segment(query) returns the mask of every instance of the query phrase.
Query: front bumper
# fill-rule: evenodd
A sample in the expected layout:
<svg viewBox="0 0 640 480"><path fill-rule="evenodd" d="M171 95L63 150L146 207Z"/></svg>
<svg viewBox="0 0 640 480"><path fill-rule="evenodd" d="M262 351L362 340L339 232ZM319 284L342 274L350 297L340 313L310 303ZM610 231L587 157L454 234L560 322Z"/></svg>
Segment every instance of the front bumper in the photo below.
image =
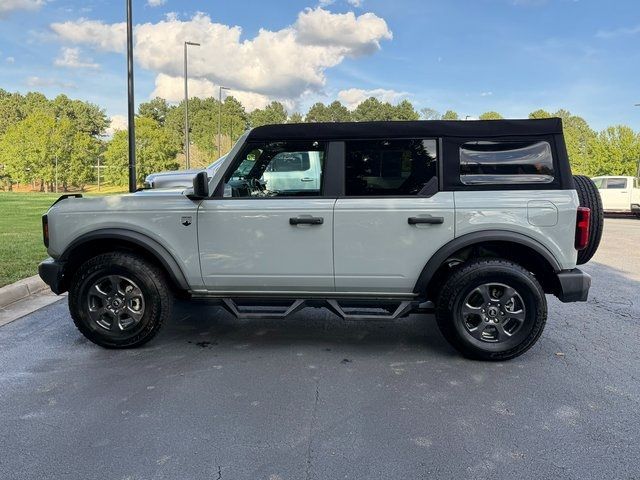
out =
<svg viewBox="0 0 640 480"><path fill-rule="evenodd" d="M59 262L52 258L48 258L39 264L38 271L40 277L51 289L53 293L58 294L64 293L66 290L63 280L64 276L64 262Z"/></svg>
<svg viewBox="0 0 640 480"><path fill-rule="evenodd" d="M573 302L586 302L591 284L591 276L584 272L576 268L571 270L565 270L558 273L557 276L559 283L559 291L556 296L564 303Z"/></svg>

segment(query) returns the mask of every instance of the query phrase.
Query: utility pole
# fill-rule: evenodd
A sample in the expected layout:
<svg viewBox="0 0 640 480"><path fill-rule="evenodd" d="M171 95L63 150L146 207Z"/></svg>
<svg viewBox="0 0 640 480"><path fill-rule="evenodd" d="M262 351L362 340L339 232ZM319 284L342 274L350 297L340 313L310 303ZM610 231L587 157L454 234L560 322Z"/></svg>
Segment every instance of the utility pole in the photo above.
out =
<svg viewBox="0 0 640 480"><path fill-rule="evenodd" d="M200 46L199 43L184 41L184 76L185 106L185 163L186 169L190 169L190 152L189 129L189 121L188 102L189 98L188 93L188 65L187 67L188 53L187 55L188 46Z"/></svg>
<svg viewBox="0 0 640 480"><path fill-rule="evenodd" d="M128 85L128 139L129 161L129 190L131 193L137 190L135 147L135 114L134 91L133 58L133 37L132 14L132 0L127 0L126 4L127 8L127 63Z"/></svg>
<svg viewBox="0 0 640 480"><path fill-rule="evenodd" d="M222 157L221 156L221 124L222 104L222 91L225 90L230 90L230 88L222 86L220 86L219 89L219 105L218 138L218 158Z"/></svg>
<svg viewBox="0 0 640 480"><path fill-rule="evenodd" d="M55 159L55 192L57 195L58 191L58 158L56 154Z"/></svg>

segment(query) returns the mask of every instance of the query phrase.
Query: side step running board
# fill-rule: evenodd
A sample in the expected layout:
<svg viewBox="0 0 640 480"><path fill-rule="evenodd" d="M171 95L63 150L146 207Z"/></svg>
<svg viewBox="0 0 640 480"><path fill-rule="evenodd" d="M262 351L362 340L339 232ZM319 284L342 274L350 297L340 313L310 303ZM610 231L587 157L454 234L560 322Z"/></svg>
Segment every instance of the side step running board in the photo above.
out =
<svg viewBox="0 0 640 480"><path fill-rule="evenodd" d="M403 300L368 301L364 300L308 299L281 300L277 302L270 302L266 300L256 300L252 302L246 302L246 299L222 298L217 301L223 308L238 319L283 319L297 312L306 307L325 307L340 317L346 320L393 320L407 316L412 313L424 313L433 309L433 302L425 302L421 303L417 301Z"/></svg>

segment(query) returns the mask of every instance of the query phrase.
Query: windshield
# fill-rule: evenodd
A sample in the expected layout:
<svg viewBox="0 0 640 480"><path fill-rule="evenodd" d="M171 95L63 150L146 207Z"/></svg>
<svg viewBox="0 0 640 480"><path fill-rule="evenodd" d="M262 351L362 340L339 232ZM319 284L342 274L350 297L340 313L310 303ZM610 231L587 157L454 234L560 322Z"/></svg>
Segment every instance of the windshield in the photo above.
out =
<svg viewBox="0 0 640 480"><path fill-rule="evenodd" d="M212 163L207 167L207 170L217 170L222 164L226 158L226 155L223 155Z"/></svg>

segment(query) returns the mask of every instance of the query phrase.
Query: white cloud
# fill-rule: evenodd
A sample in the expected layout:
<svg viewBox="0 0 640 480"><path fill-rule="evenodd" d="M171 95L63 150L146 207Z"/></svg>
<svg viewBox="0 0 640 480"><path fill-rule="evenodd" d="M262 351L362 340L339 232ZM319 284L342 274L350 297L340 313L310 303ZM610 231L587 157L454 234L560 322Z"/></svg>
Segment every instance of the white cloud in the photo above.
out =
<svg viewBox="0 0 640 480"><path fill-rule="evenodd" d="M14 64L15 62L15 58L13 56L9 56L4 60L9 64Z"/></svg>
<svg viewBox="0 0 640 480"><path fill-rule="evenodd" d="M357 16L352 12L341 14L335 14L321 8L308 9L300 13L294 27L297 31L299 41L303 44L323 46L332 46L347 49L346 55L354 56L376 52L380 47L380 40L392 40L392 33L384 20L372 13L367 13Z"/></svg>
<svg viewBox="0 0 640 480"><path fill-rule="evenodd" d="M116 131L124 130L128 130L128 120L126 116L122 115L114 115L110 117L110 125L106 131L106 135L111 138Z"/></svg>
<svg viewBox="0 0 640 480"><path fill-rule="evenodd" d="M365 0L347 0L347 3L356 8L357 8L361 7L364 1Z"/></svg>
<svg viewBox="0 0 640 480"><path fill-rule="evenodd" d="M157 7L165 5L167 2L167 0L147 0L147 5L151 7Z"/></svg>
<svg viewBox="0 0 640 480"><path fill-rule="evenodd" d="M26 85L30 87L56 87L66 89L74 89L78 87L75 84L51 78L44 78L36 76L31 76L26 79Z"/></svg>
<svg viewBox="0 0 640 480"><path fill-rule="evenodd" d="M239 92L251 92L266 97L294 101L309 92L320 92L326 83L326 70L339 64L346 58L371 53L379 49L381 41L391 39L392 34L384 20L371 12L357 16L353 13L334 14L319 7L301 12L294 24L277 31L262 29L251 39L241 39L242 28L213 22L208 15L200 13L183 22L173 15L157 23L146 23L135 26L135 53L137 62L144 68L169 77L181 77L183 70L183 41L188 40L203 44L189 51L189 69L191 78L217 85L226 85ZM83 44L102 51L125 53L126 29L124 23L106 24L100 21L80 19L79 20L52 24L51 28L61 40L74 44ZM168 79L159 77L156 84L163 83L162 88L168 88Z"/></svg>
<svg viewBox="0 0 640 480"><path fill-rule="evenodd" d="M126 23L105 24L102 21L90 20L82 18L76 21L69 21L61 23L53 23L51 26L52 30L62 39L68 42L76 44L85 44L102 51L111 52L124 52L126 48Z"/></svg>
<svg viewBox="0 0 640 480"><path fill-rule="evenodd" d="M63 47L60 52L60 56L54 60L54 65L56 66L68 68L83 68L96 69L100 67L97 63L93 63L91 59L87 59L85 60L81 59L81 55L80 48L75 48Z"/></svg>
<svg viewBox="0 0 640 480"><path fill-rule="evenodd" d="M367 90L355 88L350 88L352 89L343 90L338 93L338 99L348 108L352 110L356 108L361 103L368 98L373 97L383 102L396 103L410 95L406 92L398 92L393 90L381 89L377 89Z"/></svg>
<svg viewBox="0 0 640 480"><path fill-rule="evenodd" d="M47 3L47 0L0 0L0 18L4 18L8 16L15 11L20 10L24 10L33 11L37 10Z"/></svg>
<svg viewBox="0 0 640 480"><path fill-rule="evenodd" d="M596 35L597 37L606 39L624 36L632 36L640 33L640 24L633 27L624 27L612 30L602 30L598 31Z"/></svg>
<svg viewBox="0 0 640 480"><path fill-rule="evenodd" d="M175 77L164 74L160 74L156 77L155 84L155 88L151 95L151 99L158 96L172 102L181 102L184 98L184 81L183 77ZM282 102L286 108L291 109L295 108L295 102L285 98L272 98L268 96L253 92L236 90L232 90L223 92L223 96L232 96L241 102L245 109L249 112L259 108L263 108L274 100L278 100ZM204 79L189 78L189 96L202 98L213 97L218 98L219 92L219 86L208 80Z"/></svg>
<svg viewBox="0 0 640 480"><path fill-rule="evenodd" d="M493 92L491 91L484 91L486 92L482 92L481 91L480 96L484 97L488 96L492 96L493 94Z"/></svg>

